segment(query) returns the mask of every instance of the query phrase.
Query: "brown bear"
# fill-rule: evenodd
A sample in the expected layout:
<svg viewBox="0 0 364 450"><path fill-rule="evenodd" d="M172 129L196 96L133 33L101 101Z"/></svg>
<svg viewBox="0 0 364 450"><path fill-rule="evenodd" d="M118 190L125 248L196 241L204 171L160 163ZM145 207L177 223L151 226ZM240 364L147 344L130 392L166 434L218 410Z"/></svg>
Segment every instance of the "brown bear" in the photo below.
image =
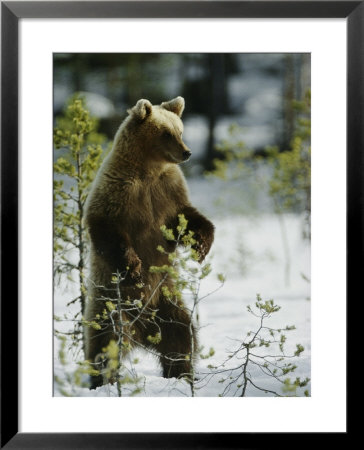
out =
<svg viewBox="0 0 364 450"><path fill-rule="evenodd" d="M119 298L132 300L140 299L156 312L154 320L143 317L133 322L134 316L126 310L123 317L133 323L133 329L126 333L131 347L139 344L157 354L165 377L189 376L191 362L185 356L191 354L191 317L185 306L166 298L162 292L162 285L172 286L173 280L160 273L151 273L150 266L169 265L168 252L176 250L172 242L166 240L161 231L162 224L174 230L178 224L178 215L183 213L188 222L188 229L194 232L195 246L201 263L209 251L214 237L214 225L192 206L189 200L186 182L179 164L189 159L191 152L182 140L183 124L180 118L184 109L185 102L181 96L160 105L153 105L147 100L141 99L128 112L128 117L124 120L116 134L111 152L105 159L94 181L85 206L85 223L89 233L91 245L88 301L86 309L86 320L90 322L105 314L105 301L117 298L115 285L112 281L113 275L122 273L122 281L119 286ZM99 327L85 327L85 357L94 365L110 341L115 338L115 325L107 320ZM103 384L102 376L92 376L91 389ZM193 348L197 348L196 331L192 324ZM149 339L158 332L161 340ZM158 251L157 246L162 246L167 252Z"/></svg>

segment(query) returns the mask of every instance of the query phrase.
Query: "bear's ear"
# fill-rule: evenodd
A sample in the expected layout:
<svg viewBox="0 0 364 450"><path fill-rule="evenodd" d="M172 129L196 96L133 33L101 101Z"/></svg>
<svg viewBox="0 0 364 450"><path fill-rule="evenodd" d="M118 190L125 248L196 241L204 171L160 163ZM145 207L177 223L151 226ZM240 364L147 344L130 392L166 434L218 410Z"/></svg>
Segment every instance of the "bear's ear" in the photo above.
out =
<svg viewBox="0 0 364 450"><path fill-rule="evenodd" d="M185 107L185 102L183 97L179 96L167 102L164 102L160 105L167 110L172 112L176 114L180 117L182 116L183 111Z"/></svg>
<svg viewBox="0 0 364 450"><path fill-rule="evenodd" d="M152 105L150 101L145 99L140 99L133 108L129 109L128 112L129 114L133 114L133 115L141 120L143 120L152 113Z"/></svg>

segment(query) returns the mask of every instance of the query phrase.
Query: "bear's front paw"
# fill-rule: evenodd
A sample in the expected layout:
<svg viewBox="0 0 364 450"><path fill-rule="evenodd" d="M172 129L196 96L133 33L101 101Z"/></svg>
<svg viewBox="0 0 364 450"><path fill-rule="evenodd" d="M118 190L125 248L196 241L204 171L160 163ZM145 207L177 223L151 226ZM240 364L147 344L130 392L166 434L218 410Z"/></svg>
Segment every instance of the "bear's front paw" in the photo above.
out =
<svg viewBox="0 0 364 450"><path fill-rule="evenodd" d="M212 244L212 240L208 239L207 239L199 234L195 234L194 239L196 239L196 243L191 247L198 252L198 263L202 263L209 252L210 249Z"/></svg>
<svg viewBox="0 0 364 450"><path fill-rule="evenodd" d="M127 274L132 280L136 282L140 281L141 277L141 272L142 264L140 259L132 248L130 248L125 251L127 270Z"/></svg>

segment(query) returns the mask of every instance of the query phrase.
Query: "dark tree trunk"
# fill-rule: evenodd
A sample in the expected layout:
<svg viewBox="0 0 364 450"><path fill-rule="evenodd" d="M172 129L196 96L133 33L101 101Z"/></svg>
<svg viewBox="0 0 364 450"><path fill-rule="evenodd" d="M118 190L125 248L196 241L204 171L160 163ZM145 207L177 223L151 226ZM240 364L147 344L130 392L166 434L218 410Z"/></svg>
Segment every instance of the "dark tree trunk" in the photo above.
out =
<svg viewBox="0 0 364 450"><path fill-rule="evenodd" d="M216 143L215 136L215 129L218 118L226 108L226 91L225 68L224 54L208 54L208 65L210 73L209 79L210 89L210 102L208 114L209 136L208 135L207 147L205 156L204 167L206 170L210 170L214 168L213 163L214 158L218 157L218 153L215 148Z"/></svg>

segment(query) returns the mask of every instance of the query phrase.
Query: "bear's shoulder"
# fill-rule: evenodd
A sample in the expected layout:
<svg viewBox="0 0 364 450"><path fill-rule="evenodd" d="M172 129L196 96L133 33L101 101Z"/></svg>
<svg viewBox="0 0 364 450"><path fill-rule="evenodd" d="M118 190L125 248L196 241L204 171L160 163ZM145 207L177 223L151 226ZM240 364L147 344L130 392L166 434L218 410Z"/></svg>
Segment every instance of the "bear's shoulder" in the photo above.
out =
<svg viewBox="0 0 364 450"><path fill-rule="evenodd" d="M162 172L160 176L160 180L165 183L172 186L179 186L183 188L187 189L187 186L185 178L183 173L179 166L174 164L171 164Z"/></svg>
<svg viewBox="0 0 364 450"><path fill-rule="evenodd" d="M184 180L184 175L180 167L176 164L168 164L164 171L162 172L161 177L164 177L172 180L173 179L177 181L178 180Z"/></svg>
<svg viewBox="0 0 364 450"><path fill-rule="evenodd" d="M174 201L178 204L188 202L188 198L189 196L187 184L183 173L179 166L175 165L171 165L161 174L160 179L160 184L164 192L166 192L169 198Z"/></svg>

